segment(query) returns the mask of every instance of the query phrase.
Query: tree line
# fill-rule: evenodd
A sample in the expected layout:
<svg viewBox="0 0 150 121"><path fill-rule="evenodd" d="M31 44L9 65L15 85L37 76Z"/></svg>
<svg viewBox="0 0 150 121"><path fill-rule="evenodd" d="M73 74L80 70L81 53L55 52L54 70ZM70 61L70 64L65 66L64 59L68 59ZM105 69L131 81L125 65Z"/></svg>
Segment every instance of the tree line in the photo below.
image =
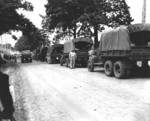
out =
<svg viewBox="0 0 150 121"><path fill-rule="evenodd" d="M106 26L111 27L116 27L120 25L129 25L133 20L131 16L129 11L129 7L126 2L125 0L46 0L48 1L46 5L45 4L46 12L46 16L43 17L43 28L49 32L53 32L53 31L57 30L57 38L60 38L67 35L72 36L75 38L78 37L82 36L87 37L94 37L94 41L96 46L98 42L98 32L104 30Z"/></svg>
<svg viewBox="0 0 150 121"><path fill-rule="evenodd" d="M40 16L43 18L42 25L43 29L39 30L32 22L23 15L18 13L18 9L22 9L28 11L33 11L33 7L31 3L24 0L1 0L0 3L0 35L1 35L12 30L18 30L23 32L22 37L19 38L15 46L17 50L23 50L27 49L34 50L38 47L48 42L48 38L46 34L47 32L51 33L55 31L56 33L56 41L60 39L62 37L69 36L73 36L74 38L81 37L94 37L95 46L97 45L98 41L98 32L100 32L105 29L106 25L108 27L116 27L120 25L130 25L133 20L131 16L129 11L129 7L126 2L125 0L47 0L47 4L45 5L46 11L46 15L44 16ZM14 36L11 36L15 39L18 39Z"/></svg>
<svg viewBox="0 0 150 121"><path fill-rule="evenodd" d="M19 9L23 9L25 11L33 11L33 5L25 0L0 0L0 35L7 33L11 34L11 31L14 30L20 31L22 32L22 36L20 38L16 38L15 35L12 35L12 39L13 37L16 41L17 40L15 47L16 49L21 51L26 49L33 50L37 48L39 46L44 43L47 38L46 34L41 30L40 30L27 18L22 14L19 14L18 11Z"/></svg>

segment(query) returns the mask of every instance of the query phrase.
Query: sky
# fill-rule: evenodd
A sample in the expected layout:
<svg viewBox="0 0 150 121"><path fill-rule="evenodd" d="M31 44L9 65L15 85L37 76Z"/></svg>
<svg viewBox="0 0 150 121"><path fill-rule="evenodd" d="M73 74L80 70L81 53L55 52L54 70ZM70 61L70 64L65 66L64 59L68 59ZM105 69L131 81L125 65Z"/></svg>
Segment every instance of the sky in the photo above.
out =
<svg viewBox="0 0 150 121"><path fill-rule="evenodd" d="M26 12L22 13L25 14L27 18L28 17L37 27L41 28L41 20L42 20L39 16L39 14L45 15L45 9L44 4L48 3L47 2L47 0L38 0L38 3L37 0L27 0L32 3L34 7L34 11L32 12ZM126 0L127 3L130 8L130 12L132 17L133 17L134 21L133 23L141 23L142 18L142 14L143 0ZM148 8L150 8L150 0L147 0L147 10L146 22L149 23L150 23L150 10Z"/></svg>
<svg viewBox="0 0 150 121"><path fill-rule="evenodd" d="M39 28L41 28L41 24L42 18L38 15L45 15L45 8L44 6L47 2L47 0L26 0L32 3L34 7L34 11L32 12L20 11L22 10L18 11L23 14L28 18ZM134 23L141 23L142 19L142 14L143 0L126 0L126 2L130 8L130 13L134 20L133 24ZM15 43L15 41L13 41L10 35L6 36L8 35L4 35L0 38L1 40L1 42L5 43L7 42L12 44L13 46ZM146 22L149 23L150 23L150 0L147 0L147 7ZM21 33L16 33L17 37L21 36Z"/></svg>
<svg viewBox="0 0 150 121"><path fill-rule="evenodd" d="M134 23L141 23L142 19L142 14L143 0L126 0L127 3L130 8L130 13L134 20L133 24ZM150 6L150 0L147 0L146 7L147 7L146 11L147 9L146 18L146 23L150 23L150 8L149 10Z"/></svg>

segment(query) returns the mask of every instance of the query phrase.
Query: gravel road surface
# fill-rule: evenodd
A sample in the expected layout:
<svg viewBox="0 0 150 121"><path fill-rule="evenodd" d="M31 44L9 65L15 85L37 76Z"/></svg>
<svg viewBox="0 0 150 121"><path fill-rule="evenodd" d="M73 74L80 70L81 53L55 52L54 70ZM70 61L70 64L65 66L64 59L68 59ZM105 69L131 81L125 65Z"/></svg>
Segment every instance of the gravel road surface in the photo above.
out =
<svg viewBox="0 0 150 121"><path fill-rule="evenodd" d="M98 70L92 73L88 72L86 68L81 68L71 69L58 65L52 65L44 63L36 63L32 64L24 64L19 67L16 71L11 74L11 78L15 83L16 94L21 96L17 96L16 103L18 100L22 102L17 104L19 112L18 115L25 115L20 117L19 121L150 121L150 77L144 78L141 77L121 80L110 77L105 76L102 70ZM16 90L16 84L21 86L17 86ZM19 106L22 104L21 108Z"/></svg>

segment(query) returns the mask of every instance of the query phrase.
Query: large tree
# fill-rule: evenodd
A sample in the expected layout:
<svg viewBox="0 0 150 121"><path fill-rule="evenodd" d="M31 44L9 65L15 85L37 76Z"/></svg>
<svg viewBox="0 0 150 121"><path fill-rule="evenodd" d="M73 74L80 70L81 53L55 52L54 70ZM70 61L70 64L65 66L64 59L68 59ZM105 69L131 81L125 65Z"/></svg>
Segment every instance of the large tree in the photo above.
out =
<svg viewBox="0 0 150 121"><path fill-rule="evenodd" d="M104 28L104 26L115 27L119 26L120 25L126 25L130 24L133 20L131 16L130 17L129 8L127 4L126 4L125 0L83 0L80 2L84 7L84 14L82 14L78 20L83 24L81 28L83 31L88 29L90 32L94 37L95 42L95 46L97 46L98 40L98 31L102 31ZM91 27L94 31L93 33L91 29Z"/></svg>
<svg viewBox="0 0 150 121"><path fill-rule="evenodd" d="M47 29L49 31L57 29L59 29L64 33L72 34L73 32L73 36L76 37L76 35L80 35L83 34L85 35L94 36L95 40L95 45L97 45L98 41L98 31L102 31L105 25L106 26L115 27L119 25L127 25L131 23L133 21L131 17L129 12L129 8L125 1L126 0L48 0L48 2L46 6L46 15L43 19L43 27ZM79 22L80 24L81 22L80 26L77 26ZM93 30L95 31L93 33L92 29Z"/></svg>
<svg viewBox="0 0 150 121"><path fill-rule="evenodd" d="M21 36L18 40L15 45L15 49L19 51L27 50L31 50L29 49L31 48L28 40L28 37L24 35L22 36Z"/></svg>
<svg viewBox="0 0 150 121"><path fill-rule="evenodd" d="M35 29L34 31L28 32L23 33L23 34L16 43L15 45L15 49L19 50L20 51L25 50L27 49L32 51L39 47L43 46L43 45L47 44L48 40L48 38L44 31L42 30Z"/></svg>
<svg viewBox="0 0 150 121"><path fill-rule="evenodd" d="M26 22L25 17L17 12L18 9L22 9L30 11L34 10L33 9L33 5L32 7L31 3L27 2L24 0L0 0L0 35L4 33L9 31L10 30L20 30L20 28L22 28L24 24L27 24L22 22Z"/></svg>
<svg viewBox="0 0 150 121"><path fill-rule="evenodd" d="M9 32L11 30L18 30L22 32L22 37L20 38L19 39L16 44L16 48L19 50L29 49L32 50L44 43L46 38L45 34L41 31L28 19L23 15L18 13L18 9L22 9L28 11L32 11L33 9L33 5L25 0L0 0L0 35L4 33ZM16 39L13 35L12 37L14 37Z"/></svg>
<svg viewBox="0 0 150 121"><path fill-rule="evenodd" d="M43 17L43 27L50 31L53 30L57 29L61 29L61 31L66 33L67 30L67 33L74 36L74 38L76 38L76 34L78 18L83 14L83 10L79 5L79 0L48 0L48 2L46 6L45 5L46 9L46 15L47 16Z"/></svg>

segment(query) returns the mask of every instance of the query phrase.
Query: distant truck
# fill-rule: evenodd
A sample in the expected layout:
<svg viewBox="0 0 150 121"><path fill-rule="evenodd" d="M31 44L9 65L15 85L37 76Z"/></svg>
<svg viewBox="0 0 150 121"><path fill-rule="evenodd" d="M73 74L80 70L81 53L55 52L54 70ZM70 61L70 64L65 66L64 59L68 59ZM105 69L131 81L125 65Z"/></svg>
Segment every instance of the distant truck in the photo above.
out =
<svg viewBox="0 0 150 121"><path fill-rule="evenodd" d="M24 50L26 51L22 51L21 54L21 62L23 63L28 62L32 62L32 52L29 50Z"/></svg>
<svg viewBox="0 0 150 121"><path fill-rule="evenodd" d="M76 66L82 66L86 67L87 66L88 58L88 51L90 50L93 43L93 41L89 38L75 38L77 39L67 40L64 42L64 52L61 58L60 63L61 67L63 64L66 64L67 68L69 64L69 53L73 50L75 50L77 55L76 64Z"/></svg>
<svg viewBox="0 0 150 121"><path fill-rule="evenodd" d="M63 44L55 44L51 46L48 48L46 59L49 64L53 64L60 63L60 59L63 53Z"/></svg>
<svg viewBox="0 0 150 121"><path fill-rule="evenodd" d="M148 71L149 67L148 62L149 59L150 61L150 24L133 24L135 25L130 25L126 27L122 26L113 30L108 31L103 33L101 36L99 47L98 46L97 50L92 50L95 52L94 53L90 55L88 62L88 70L92 72L93 71L95 66L104 67L104 71L107 76L113 76L113 75L117 78L126 78L130 76L132 71L133 72L135 68L136 70L138 63L144 71Z"/></svg>

